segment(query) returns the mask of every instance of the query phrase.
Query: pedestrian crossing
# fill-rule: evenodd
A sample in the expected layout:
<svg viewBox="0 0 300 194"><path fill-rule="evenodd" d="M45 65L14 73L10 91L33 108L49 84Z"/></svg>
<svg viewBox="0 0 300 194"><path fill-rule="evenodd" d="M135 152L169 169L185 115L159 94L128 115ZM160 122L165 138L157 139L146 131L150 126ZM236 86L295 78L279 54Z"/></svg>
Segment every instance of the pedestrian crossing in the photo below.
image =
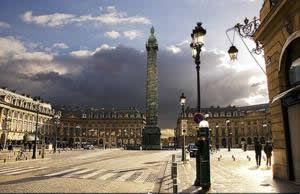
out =
<svg viewBox="0 0 300 194"><path fill-rule="evenodd" d="M65 169L58 170L54 170L47 172L46 174L44 170L41 175L37 175L35 176L51 177L66 178L89 179L105 181L129 182L144 183L155 183L157 179L157 173L138 169L125 169L107 170L103 169L79 168L69 168ZM29 166L25 167L1 167L0 172L0 176L4 175L9 176L16 175L20 175L32 172L36 172L47 169L52 169L49 167L38 167Z"/></svg>
<svg viewBox="0 0 300 194"><path fill-rule="evenodd" d="M47 169L49 167L32 167L28 166L30 167L2 167L0 170L0 176L3 175L18 175L30 172L34 172L35 171Z"/></svg>
<svg viewBox="0 0 300 194"><path fill-rule="evenodd" d="M70 178L85 179L89 179L107 181L131 182L141 183L145 183L147 182L152 183L156 182L157 177L157 173L149 172L141 170L128 170L124 171L116 170L93 169L85 168L84 169L78 168L69 168L71 169L66 169L59 171L57 171L46 174L40 175L42 176L51 177Z"/></svg>

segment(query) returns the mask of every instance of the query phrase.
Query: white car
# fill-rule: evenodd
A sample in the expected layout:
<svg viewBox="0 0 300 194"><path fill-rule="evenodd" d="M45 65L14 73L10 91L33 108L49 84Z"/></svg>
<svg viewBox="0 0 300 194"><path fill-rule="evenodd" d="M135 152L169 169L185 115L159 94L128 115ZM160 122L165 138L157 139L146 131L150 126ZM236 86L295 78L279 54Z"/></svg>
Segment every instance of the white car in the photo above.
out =
<svg viewBox="0 0 300 194"><path fill-rule="evenodd" d="M92 145L86 145L85 144L84 149L88 149L89 150L94 149L94 146Z"/></svg>

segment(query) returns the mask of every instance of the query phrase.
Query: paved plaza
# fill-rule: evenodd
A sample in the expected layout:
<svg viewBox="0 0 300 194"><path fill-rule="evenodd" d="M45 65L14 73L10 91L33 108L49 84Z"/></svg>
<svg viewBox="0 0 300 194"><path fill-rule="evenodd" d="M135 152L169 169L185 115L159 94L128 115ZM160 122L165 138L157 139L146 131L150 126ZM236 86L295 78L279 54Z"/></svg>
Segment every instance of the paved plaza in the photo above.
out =
<svg viewBox="0 0 300 194"><path fill-rule="evenodd" d="M173 184L170 178L171 174L171 158L172 154L176 154L176 161L178 164L178 192L183 192L190 193L199 191L199 188L194 187L193 183L195 179L195 158L191 158L185 163L181 162L181 150L151 151L134 151L115 149L100 150L99 149L86 151L70 151L47 155L45 159L3 163L0 164L0 193L41 192L62 192L66 193L75 192L91 192L102 193L131 192L135 193L140 192L146 193L150 192L173 193ZM293 192L300 191L300 187L291 183L272 180L272 169L266 167L264 159L262 159L262 165L257 169L253 151L244 152L239 149L232 149L230 153L226 149L222 149L218 152L214 152L211 156L211 176L212 186L210 192L214 193L219 192ZM235 156L235 161L231 157Z"/></svg>
<svg viewBox="0 0 300 194"><path fill-rule="evenodd" d="M292 183L274 180L272 174L272 170L270 167L266 167L265 155L263 154L260 167L256 167L255 155L254 151L244 151L240 149L232 149L229 153L227 149L221 149L220 151L211 153L211 189L207 192L213 193L236 192L249 193L256 192L267 193L274 192L279 193L296 192L300 192L300 185L296 185ZM195 158L190 158L190 160L184 163L181 160L181 156L180 154L175 158L178 165L178 192L189 193L201 192L201 188L193 186L196 176L196 165ZM173 192L171 177L171 159L168 164L161 192L168 193ZM235 162L233 159L234 156Z"/></svg>

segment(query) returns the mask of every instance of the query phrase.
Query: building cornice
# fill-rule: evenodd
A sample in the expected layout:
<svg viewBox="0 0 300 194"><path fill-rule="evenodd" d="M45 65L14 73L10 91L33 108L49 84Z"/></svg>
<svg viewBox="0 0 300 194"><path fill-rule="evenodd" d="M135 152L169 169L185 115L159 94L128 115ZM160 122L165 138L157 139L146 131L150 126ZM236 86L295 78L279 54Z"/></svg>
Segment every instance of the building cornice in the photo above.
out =
<svg viewBox="0 0 300 194"><path fill-rule="evenodd" d="M263 43L268 42L273 37L276 32L280 31L280 29L284 27L286 22L288 21L289 13L293 13L297 11L296 10L300 9L300 4L299 0L298 2L287 0L281 0L275 7L271 8L269 12L264 18L256 31L253 36L255 40L257 40Z"/></svg>

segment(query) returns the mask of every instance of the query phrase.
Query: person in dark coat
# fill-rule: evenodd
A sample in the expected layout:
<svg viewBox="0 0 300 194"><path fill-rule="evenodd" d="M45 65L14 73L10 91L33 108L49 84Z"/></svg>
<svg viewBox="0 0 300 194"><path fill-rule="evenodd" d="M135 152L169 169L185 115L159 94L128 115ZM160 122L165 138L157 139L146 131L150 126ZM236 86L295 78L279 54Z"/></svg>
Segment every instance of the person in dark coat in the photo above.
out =
<svg viewBox="0 0 300 194"><path fill-rule="evenodd" d="M28 146L29 148L29 153L31 151L32 145L30 142Z"/></svg>
<svg viewBox="0 0 300 194"><path fill-rule="evenodd" d="M271 161L272 153L272 149L273 149L270 143L268 142L267 142L264 148L264 152L265 152L267 158L267 162L266 163L267 167L270 166L271 166Z"/></svg>
<svg viewBox="0 0 300 194"><path fill-rule="evenodd" d="M262 144L261 146L260 142L256 141L255 144L255 150L256 160L257 166L260 166L261 162L261 158Z"/></svg>

